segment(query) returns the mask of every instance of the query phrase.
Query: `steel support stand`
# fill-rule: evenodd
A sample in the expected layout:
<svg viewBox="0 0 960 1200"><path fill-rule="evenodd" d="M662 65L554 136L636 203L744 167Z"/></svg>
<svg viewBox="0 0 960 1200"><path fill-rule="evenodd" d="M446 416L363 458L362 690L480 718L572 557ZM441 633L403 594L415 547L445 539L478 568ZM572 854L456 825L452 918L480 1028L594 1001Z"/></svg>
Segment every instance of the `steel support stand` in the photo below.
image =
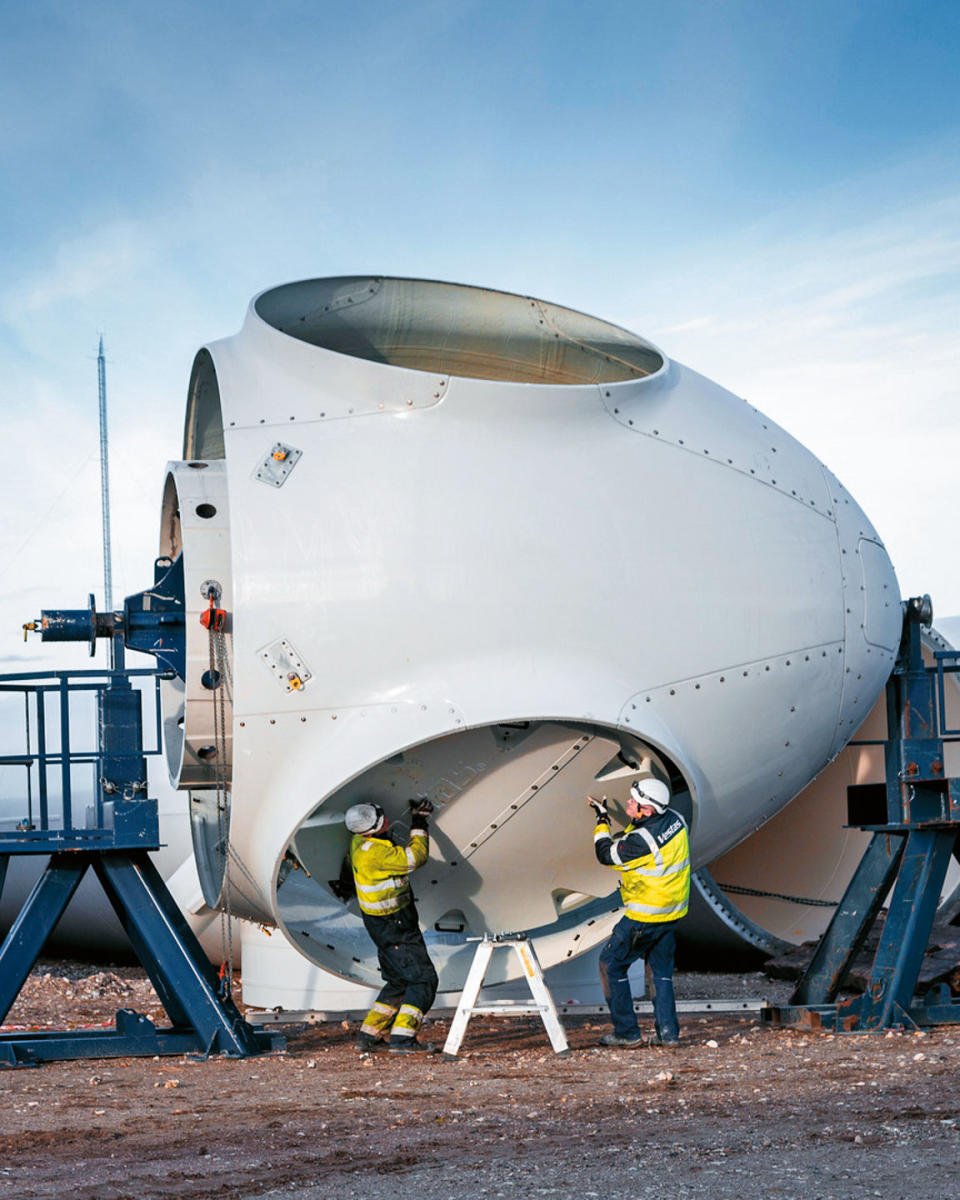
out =
<svg viewBox="0 0 960 1200"><path fill-rule="evenodd" d="M267 1036L246 1023L230 997L221 995L218 977L145 850L109 850L54 853L0 949L0 1023L6 1018L44 945L89 867L95 871L171 1021L170 1028L158 1028L147 1017L127 1009L118 1011L115 1030L66 1030L37 1033L0 1031L0 1066L28 1066L61 1059L198 1053L204 1056L214 1053L244 1057L284 1047L284 1039Z"/></svg>
<svg viewBox="0 0 960 1200"><path fill-rule="evenodd" d="M79 861L79 855L54 855L31 891L0 949L0 1024L4 1020L30 973L46 942L75 892L86 870L87 863ZM10 856L3 853L3 875Z"/></svg>
<svg viewBox="0 0 960 1200"><path fill-rule="evenodd" d="M866 850L826 931L823 935L811 962L791 997L790 1004L797 1006L829 1004L835 999L842 982L863 944L878 915L898 870L906 840L902 835L874 833Z"/></svg>
<svg viewBox="0 0 960 1200"><path fill-rule="evenodd" d="M906 601L899 657L887 686L886 783L880 807L869 821L852 819L850 824L874 832L870 843L806 971L787 1006L765 1010L764 1019L770 1023L854 1033L876 1032L894 1027L960 1023L960 1004L943 985L931 990L922 1004L914 1004L917 982L951 855L956 854L960 829L960 780L944 777L943 738L946 721L942 683L944 653L938 654L938 667L930 672L923 662L920 628L933 620L928 596ZM834 1001L888 894L891 899L865 992L839 1004ZM940 682L938 709L935 681Z"/></svg>
<svg viewBox="0 0 960 1200"><path fill-rule="evenodd" d="M857 1005L857 1025L860 1030L869 1032L889 1028L892 1024L914 1024L909 1012L922 960L925 953L952 850L955 834L928 830L911 830L908 835L889 910L872 969L869 986ZM960 1004L953 1020L960 1022Z"/></svg>
<svg viewBox="0 0 960 1200"><path fill-rule="evenodd" d="M59 694L61 739L57 763L63 777L63 826L51 828L43 796L49 760L42 737L35 760L41 785L40 827L30 822L0 834L0 892L11 855L48 856L48 862L0 948L0 1024L6 1018L44 946L89 868L95 872L170 1020L170 1028L158 1028L146 1017L126 1009L119 1010L114 1030L0 1031L0 1066L27 1066L57 1059L194 1053L249 1056L284 1047L284 1040L256 1030L244 1020L147 854L160 847L157 802L146 797L146 765L143 748L140 693L131 686L131 677L152 673L119 668L104 672L53 673L56 683L40 685ZM96 754L70 750L70 698L73 691L97 692L98 742ZM86 824L74 823L70 797L70 771L73 760L96 765L94 803L87 809ZM0 676L4 690L37 690L34 676ZM96 628L92 604L85 625ZM38 730L44 704L38 699Z"/></svg>
<svg viewBox="0 0 960 1200"><path fill-rule="evenodd" d="M487 936L479 941L442 1053L445 1058L455 1058L463 1041L470 1018L475 1014L496 1015L538 1014L542 1020L555 1053L562 1056L570 1052L565 1032L532 943L523 934ZM506 1002L478 1003L479 994L494 951L499 947L512 948L519 958L534 1001L531 1005Z"/></svg>

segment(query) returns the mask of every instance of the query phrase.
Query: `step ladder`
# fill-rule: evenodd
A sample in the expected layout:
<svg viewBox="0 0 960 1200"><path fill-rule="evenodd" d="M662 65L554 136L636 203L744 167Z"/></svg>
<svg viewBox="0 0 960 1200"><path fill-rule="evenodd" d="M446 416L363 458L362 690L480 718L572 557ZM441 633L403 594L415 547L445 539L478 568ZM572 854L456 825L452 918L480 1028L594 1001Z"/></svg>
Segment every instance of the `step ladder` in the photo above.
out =
<svg viewBox="0 0 960 1200"><path fill-rule="evenodd" d="M475 1014L496 1015L539 1014L542 1020L555 1053L561 1056L570 1053L566 1035L533 945L523 933L506 933L477 939L478 945L442 1053L446 1059L455 1058L463 1041L470 1018ZM518 954L534 1003L515 1003L511 1001L495 1001L481 1004L477 1002L494 950L501 947L512 949Z"/></svg>

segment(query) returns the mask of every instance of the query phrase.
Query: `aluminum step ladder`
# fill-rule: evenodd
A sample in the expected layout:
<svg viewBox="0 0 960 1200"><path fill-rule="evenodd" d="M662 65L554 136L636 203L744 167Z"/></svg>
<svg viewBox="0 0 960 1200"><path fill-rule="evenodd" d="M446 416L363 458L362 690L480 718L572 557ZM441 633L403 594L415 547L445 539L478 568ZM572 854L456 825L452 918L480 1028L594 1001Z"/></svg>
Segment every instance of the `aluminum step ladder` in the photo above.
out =
<svg viewBox="0 0 960 1200"><path fill-rule="evenodd" d="M442 1053L446 1059L455 1058L461 1046L470 1018L475 1014L496 1015L538 1014L542 1020L555 1053L561 1056L570 1053L566 1035L533 945L523 933L511 933L477 938L478 944ZM517 1003L510 1001L494 1001L481 1004L477 1002L494 950L501 947L515 950L519 958L533 999L533 1003Z"/></svg>

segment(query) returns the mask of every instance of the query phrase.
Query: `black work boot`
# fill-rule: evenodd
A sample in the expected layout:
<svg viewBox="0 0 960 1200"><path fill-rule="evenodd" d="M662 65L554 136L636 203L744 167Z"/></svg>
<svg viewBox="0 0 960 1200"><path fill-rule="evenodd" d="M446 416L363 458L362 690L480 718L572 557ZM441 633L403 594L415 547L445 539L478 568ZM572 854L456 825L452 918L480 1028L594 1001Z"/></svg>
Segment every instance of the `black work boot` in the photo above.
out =
<svg viewBox="0 0 960 1200"><path fill-rule="evenodd" d="M626 1037L611 1033L606 1034L601 1037L599 1044L606 1047L635 1048L646 1045L646 1039L639 1033Z"/></svg>
<svg viewBox="0 0 960 1200"><path fill-rule="evenodd" d="M421 1043L414 1037L395 1041L391 1040L388 1046L388 1052L392 1054L410 1055L415 1054L432 1054L436 1052L436 1047L431 1043Z"/></svg>
<svg viewBox="0 0 960 1200"><path fill-rule="evenodd" d="M354 1047L358 1052L365 1053L375 1053L383 1050L387 1048L387 1043L381 1038L376 1038L366 1033L360 1032L357 1036L354 1043Z"/></svg>

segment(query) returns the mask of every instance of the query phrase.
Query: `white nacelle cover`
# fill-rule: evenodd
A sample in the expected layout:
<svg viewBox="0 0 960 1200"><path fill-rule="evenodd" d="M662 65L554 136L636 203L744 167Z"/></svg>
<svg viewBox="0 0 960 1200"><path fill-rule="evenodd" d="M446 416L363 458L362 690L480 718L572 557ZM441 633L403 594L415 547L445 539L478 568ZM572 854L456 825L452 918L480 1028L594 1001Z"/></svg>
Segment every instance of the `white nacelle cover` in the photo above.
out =
<svg viewBox="0 0 960 1200"><path fill-rule="evenodd" d="M409 798L425 794L436 803L430 862L413 877L422 920L446 987L456 985L473 950L463 939L490 931L533 930L545 966L597 945L617 918L616 875L595 863L587 794L606 794L619 818L635 778L664 779L691 825L695 865L713 860L777 812L836 755L883 689L899 639L901 597L880 537L845 489L813 455L758 410L623 329L528 297L424 281L356 277L286 285L254 298L241 333L200 351L190 385L184 463L172 464L160 550L185 555L189 666L185 694L168 695L168 757L175 780L192 788L195 842L208 899L221 898L225 861L212 789L218 765L228 778L232 911L279 927L307 957L348 978L376 980L376 958L355 909L332 894L348 840L342 813L355 802L379 803L402 826ZM230 673L227 745L215 745L210 691L199 682L209 654L201 583L218 580L229 616L224 642Z"/></svg>

